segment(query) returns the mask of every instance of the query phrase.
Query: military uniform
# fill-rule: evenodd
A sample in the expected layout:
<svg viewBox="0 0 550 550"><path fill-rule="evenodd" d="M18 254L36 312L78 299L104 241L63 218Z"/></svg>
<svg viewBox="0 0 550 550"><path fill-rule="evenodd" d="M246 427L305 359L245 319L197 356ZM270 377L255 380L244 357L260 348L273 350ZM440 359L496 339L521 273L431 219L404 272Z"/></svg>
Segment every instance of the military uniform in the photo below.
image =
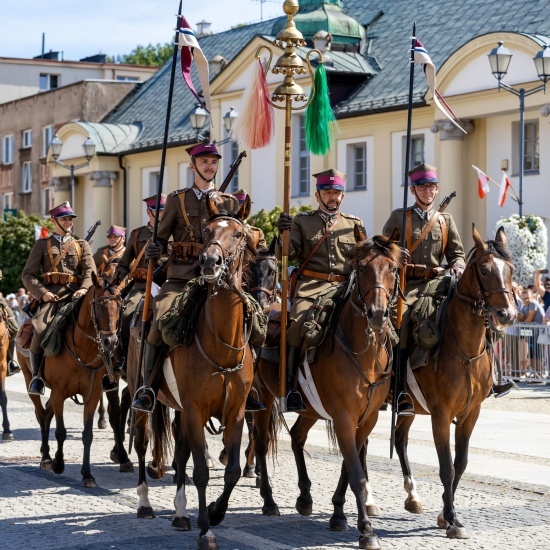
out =
<svg viewBox="0 0 550 550"><path fill-rule="evenodd" d="M288 341L289 345L300 347L302 342L301 331L307 315L308 310L315 298L332 286L347 279L352 271L352 263L356 250L356 244L354 236L354 229L356 225L364 235L365 231L362 221L357 216L341 213L338 220L327 237L306 265L303 273L297 282L294 298L289 316L291 323L288 333ZM296 259L300 265L304 262L333 222L330 216L318 209L314 212L305 212L294 217L290 234L290 259ZM281 248L277 245L277 252L280 257Z"/></svg>
<svg viewBox="0 0 550 550"><path fill-rule="evenodd" d="M76 291L80 289L88 290L92 285L92 273L95 269L95 265L89 245L85 240L76 240L71 236L65 237L53 236L36 241L23 270L22 279L26 288L40 301L43 295L50 291L60 298L55 302L41 303L39 310L33 318L32 322L34 330L30 351L34 353L41 353L40 343L43 335L59 309L72 295ZM51 273L55 274L50 278L68 279L67 283L39 281L39 277ZM53 267L57 259L66 252L65 256Z"/></svg>
<svg viewBox="0 0 550 550"><path fill-rule="evenodd" d="M93 256L94 262L96 266L96 270L98 275L102 275L110 269L113 263L116 267L119 262L125 251L126 247L122 246L121 248L116 251L112 249L107 245L107 246L99 248Z"/></svg>

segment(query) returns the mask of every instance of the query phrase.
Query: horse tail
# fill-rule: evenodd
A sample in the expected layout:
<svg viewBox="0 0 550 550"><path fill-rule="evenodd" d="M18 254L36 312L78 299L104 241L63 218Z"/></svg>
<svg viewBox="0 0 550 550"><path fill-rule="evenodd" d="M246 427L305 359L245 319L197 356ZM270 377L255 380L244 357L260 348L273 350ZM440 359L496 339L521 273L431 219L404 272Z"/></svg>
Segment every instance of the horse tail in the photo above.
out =
<svg viewBox="0 0 550 550"><path fill-rule="evenodd" d="M336 434L332 420L326 420L326 430L329 442L329 452L337 455L340 455L339 447L337 441Z"/></svg>
<svg viewBox="0 0 550 550"><path fill-rule="evenodd" d="M284 421L283 415L279 413L278 407L275 404L271 409L270 418L268 428L268 436L269 440L268 447L268 452L271 456L274 464L277 456L278 446L278 436Z"/></svg>
<svg viewBox="0 0 550 550"><path fill-rule="evenodd" d="M152 414L152 428L153 441L152 458L157 467L161 478L166 472L164 457L169 452L171 440L170 436L171 432L171 425L169 408L160 402L158 400Z"/></svg>

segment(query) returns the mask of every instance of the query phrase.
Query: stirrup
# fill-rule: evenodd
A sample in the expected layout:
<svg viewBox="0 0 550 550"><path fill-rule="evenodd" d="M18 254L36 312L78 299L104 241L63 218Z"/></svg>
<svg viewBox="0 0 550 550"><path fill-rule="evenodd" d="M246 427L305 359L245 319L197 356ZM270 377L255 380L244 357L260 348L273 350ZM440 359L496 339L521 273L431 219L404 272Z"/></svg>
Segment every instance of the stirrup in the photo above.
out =
<svg viewBox="0 0 550 550"><path fill-rule="evenodd" d="M156 401L156 396L155 391L151 388L144 385L137 389L135 393L133 401L131 407L136 410L151 413L155 407ZM147 407L139 401L146 396L149 398L151 403L150 407Z"/></svg>
<svg viewBox="0 0 550 550"><path fill-rule="evenodd" d="M38 376L34 376L29 383L28 392L29 395L44 395L45 391L45 384L42 378ZM32 389L32 385L40 383L41 385L42 386L37 389Z"/></svg>
<svg viewBox="0 0 550 550"><path fill-rule="evenodd" d="M102 391L106 393L112 391L118 390L119 386L117 381L111 382L111 381L108 375L106 373L102 379Z"/></svg>
<svg viewBox="0 0 550 550"><path fill-rule="evenodd" d="M414 406L412 398L407 392L401 392L398 397L396 407L396 413L398 416L402 416L406 417L415 415Z"/></svg>
<svg viewBox="0 0 550 550"><path fill-rule="evenodd" d="M255 412L262 411L266 410L266 405L262 402L257 400L249 393L246 400L245 407L245 412Z"/></svg>
<svg viewBox="0 0 550 550"><path fill-rule="evenodd" d="M21 368L14 360L10 360L8 363L8 367L7 376L11 376L20 372L21 372Z"/></svg>
<svg viewBox="0 0 550 550"><path fill-rule="evenodd" d="M303 411L308 410L304 402L300 393L296 390L289 390L287 394L287 411L291 412L298 411ZM295 396L292 399L291 396Z"/></svg>
<svg viewBox="0 0 550 550"><path fill-rule="evenodd" d="M491 391L495 398L500 398L510 393L511 390L515 387L515 383L512 381L508 381L501 384L494 384Z"/></svg>

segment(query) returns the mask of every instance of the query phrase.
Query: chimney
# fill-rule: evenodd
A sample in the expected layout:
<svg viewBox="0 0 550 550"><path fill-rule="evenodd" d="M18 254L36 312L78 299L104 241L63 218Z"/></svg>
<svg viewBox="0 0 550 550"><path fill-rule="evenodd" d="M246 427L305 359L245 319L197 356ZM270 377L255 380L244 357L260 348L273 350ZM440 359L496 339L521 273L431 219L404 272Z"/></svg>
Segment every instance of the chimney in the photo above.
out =
<svg viewBox="0 0 550 550"><path fill-rule="evenodd" d="M199 38L212 34L212 32L210 29L211 23L206 21L207 20L201 20L203 21L197 23L197 28L196 37Z"/></svg>

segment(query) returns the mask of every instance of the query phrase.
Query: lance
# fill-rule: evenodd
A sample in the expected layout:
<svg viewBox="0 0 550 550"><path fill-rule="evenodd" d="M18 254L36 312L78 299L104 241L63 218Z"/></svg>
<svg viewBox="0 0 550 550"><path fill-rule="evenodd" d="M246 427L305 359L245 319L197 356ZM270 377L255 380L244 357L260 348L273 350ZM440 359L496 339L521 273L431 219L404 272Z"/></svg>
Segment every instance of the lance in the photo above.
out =
<svg viewBox="0 0 550 550"><path fill-rule="evenodd" d="M165 165L171 113L176 67L178 52L178 38L182 13L182 0L180 0L178 11L171 70L164 134L161 158L159 179L157 189L157 195L152 237L151 242L156 244L159 219L159 214ZM136 388L141 387L141 371L143 360L148 323L150 301L155 262L149 259L143 307L141 336L137 371ZM129 453L131 453L133 443L135 416L135 409L132 409L131 424L129 442Z"/></svg>
<svg viewBox="0 0 550 550"><path fill-rule="evenodd" d="M279 58L271 70L275 74L281 73L284 77L284 81L272 93L270 102L272 106L285 112L284 184L283 211L288 214L290 210L291 146L291 116L293 111L299 111L308 107L315 95L315 83L310 60L311 53L315 53L319 59L319 63L323 63L323 57L319 50L313 49L308 52L305 64L295 52L296 48L307 45L302 34L298 30L294 21L294 17L299 10L298 0L286 0L283 5L283 10L287 16L287 21L285 27L273 41L273 45L284 49L284 53ZM288 229L282 233L281 282L282 297L281 310L281 324L283 328L281 332L279 368L279 412L287 412L286 393L286 358L287 338L286 329L288 314L288 263L290 248L290 235ZM309 73L311 77L312 89L309 99L301 87L295 81L294 76ZM260 57L261 50L265 49L271 54L265 72L269 70L273 56L273 51L267 46L260 46L256 53L256 58ZM292 105L292 101L302 103L296 106Z"/></svg>
<svg viewBox="0 0 550 550"><path fill-rule="evenodd" d="M416 22L414 22L412 32L410 58L409 92L408 103L406 150L404 178L403 211L401 240L400 244L403 249L406 245L406 217L408 193L408 178L411 142L412 120L412 104L414 81L414 49L416 45ZM390 448L390 459L393 458L393 453L395 442L395 434L397 399L397 390L400 373L400 368L407 368L400 364L400 347L394 358L394 380L392 408ZM397 305L397 314L396 331L399 338L401 334L401 326L403 311L403 299L406 283L406 266L400 270L400 279L401 291L399 294Z"/></svg>

